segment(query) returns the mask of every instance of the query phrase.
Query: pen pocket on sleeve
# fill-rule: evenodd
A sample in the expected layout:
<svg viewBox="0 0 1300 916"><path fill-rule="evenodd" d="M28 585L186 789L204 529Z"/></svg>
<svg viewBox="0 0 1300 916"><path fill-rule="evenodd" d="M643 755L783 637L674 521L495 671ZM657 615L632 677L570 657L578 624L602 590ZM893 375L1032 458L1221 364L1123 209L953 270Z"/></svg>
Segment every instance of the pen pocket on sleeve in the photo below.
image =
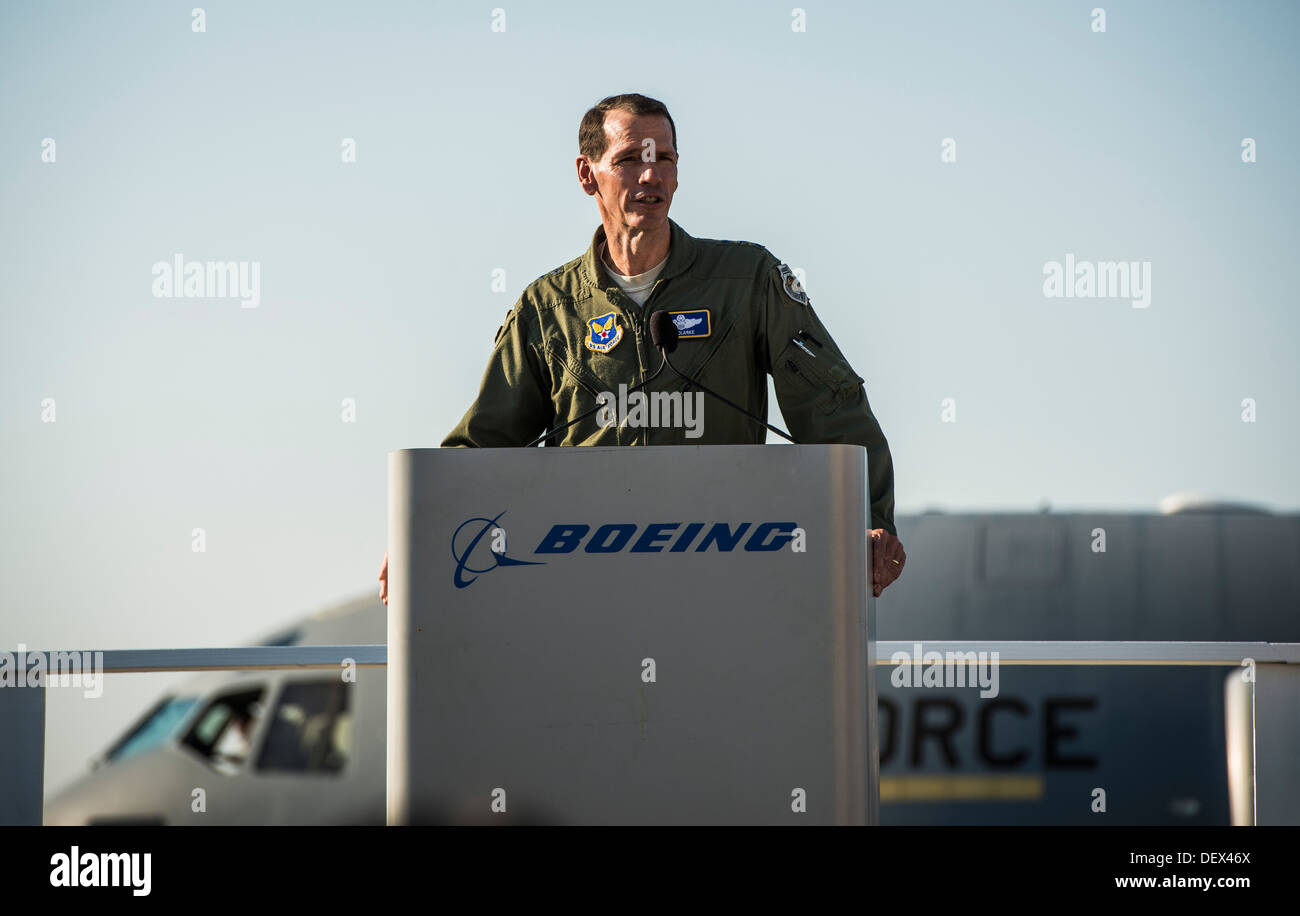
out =
<svg viewBox="0 0 1300 916"><path fill-rule="evenodd" d="M853 401L863 381L847 364L804 331L789 341L776 360L775 370L816 395L816 405L826 414L832 413L845 404Z"/></svg>

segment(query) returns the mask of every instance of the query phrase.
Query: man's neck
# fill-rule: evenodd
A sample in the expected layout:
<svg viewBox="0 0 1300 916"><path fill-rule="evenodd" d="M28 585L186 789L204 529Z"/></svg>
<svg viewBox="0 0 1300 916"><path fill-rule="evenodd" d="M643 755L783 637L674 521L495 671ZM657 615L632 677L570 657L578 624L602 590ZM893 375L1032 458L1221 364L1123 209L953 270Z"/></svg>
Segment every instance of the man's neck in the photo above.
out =
<svg viewBox="0 0 1300 916"><path fill-rule="evenodd" d="M641 232L628 233L626 227L617 227L612 233L610 226L606 225L605 252L606 263L623 276L635 276L644 273L661 263L668 256L671 234L670 224L666 223L653 234ZM623 231L622 235L617 234L619 228Z"/></svg>

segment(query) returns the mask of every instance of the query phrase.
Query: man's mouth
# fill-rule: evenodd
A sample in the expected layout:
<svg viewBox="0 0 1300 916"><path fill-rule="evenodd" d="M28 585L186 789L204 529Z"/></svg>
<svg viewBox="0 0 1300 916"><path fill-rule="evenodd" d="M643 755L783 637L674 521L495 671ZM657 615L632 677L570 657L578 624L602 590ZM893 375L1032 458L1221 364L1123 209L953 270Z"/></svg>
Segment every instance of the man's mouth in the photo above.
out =
<svg viewBox="0 0 1300 916"><path fill-rule="evenodd" d="M635 203L650 204L654 204L662 202L663 198L657 195L638 195L635 199Z"/></svg>

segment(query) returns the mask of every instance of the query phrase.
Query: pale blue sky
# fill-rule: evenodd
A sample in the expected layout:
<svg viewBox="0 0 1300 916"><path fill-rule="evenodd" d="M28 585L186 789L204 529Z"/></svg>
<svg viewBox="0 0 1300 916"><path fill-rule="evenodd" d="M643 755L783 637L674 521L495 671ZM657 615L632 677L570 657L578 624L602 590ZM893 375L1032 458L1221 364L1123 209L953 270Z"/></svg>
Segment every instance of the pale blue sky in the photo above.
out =
<svg viewBox="0 0 1300 916"><path fill-rule="evenodd" d="M384 548L387 451L437 445L472 401L496 327L525 284L585 249L598 215L574 179L577 123L584 109L607 93L638 90L667 102L678 125L682 182L671 215L695 236L756 240L805 273L813 304L861 376L894 452L899 513L934 507L1154 509L1162 496L1184 489L1291 510L1300 507L1295 256L1300 244L1297 3L1107 3L1107 32L1090 30L1092 2L807 4L807 32L791 31L791 3L209 3L206 34L193 34L188 2L5 3L0 10L0 500L0 645L94 648L232 644L372 585ZM1151 260L1152 307L1140 311L1119 300L1043 298L1042 266L1070 252L1082 260ZM152 264L180 252L190 259L260 261L262 304L152 297ZM190 552L191 528L207 529L207 553ZM358 162L340 162L341 138L356 138ZM1258 163L1241 163L1241 138L1257 140ZM41 423L41 399L57 400L57 424ZM358 423L340 422L342 399L356 398ZM957 163L939 162L943 138L957 140ZM1258 422L1240 422L1244 397L1257 399ZM940 403L955 397L959 421L941 423ZM506 269L508 292L490 291L492 269ZM56 139L57 162L41 162L43 138ZM506 10L506 32L491 32L493 6ZM87 755L100 731L85 725Z"/></svg>

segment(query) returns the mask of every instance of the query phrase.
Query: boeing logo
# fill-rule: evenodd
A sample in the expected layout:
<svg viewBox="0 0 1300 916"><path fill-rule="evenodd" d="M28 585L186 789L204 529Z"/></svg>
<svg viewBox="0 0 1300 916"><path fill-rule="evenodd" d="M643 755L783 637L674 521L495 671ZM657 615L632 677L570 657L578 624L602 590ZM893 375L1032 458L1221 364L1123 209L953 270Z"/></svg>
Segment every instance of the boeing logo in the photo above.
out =
<svg viewBox="0 0 1300 916"><path fill-rule="evenodd" d="M554 524L542 538L532 555L572 554L580 549L588 554L714 552L729 553L734 551L768 553L788 548L793 552L805 552L805 531L795 522L730 523L666 522L641 525L634 523L610 523L594 528L585 524ZM457 563L453 579L457 588L464 588L476 581L478 576L502 566L545 565L545 561L522 560L506 556L504 531L498 524L505 511L492 518L476 517L463 522L452 536L453 556Z"/></svg>
<svg viewBox="0 0 1300 916"><path fill-rule="evenodd" d="M505 514L504 510L492 519L477 517L468 519L457 528L452 537L452 554L457 563L453 580L456 588L465 588L474 582L478 576L501 566L534 565L544 565L539 562L519 560L506 556L503 548L500 552L488 549L486 558L481 556L486 551L477 551L480 558L477 562L488 562L487 557L491 558L490 565L479 567L471 566L470 562L483 539L490 532L499 531L498 521ZM468 527L471 533L462 535ZM471 577L467 579L465 573L470 573Z"/></svg>

